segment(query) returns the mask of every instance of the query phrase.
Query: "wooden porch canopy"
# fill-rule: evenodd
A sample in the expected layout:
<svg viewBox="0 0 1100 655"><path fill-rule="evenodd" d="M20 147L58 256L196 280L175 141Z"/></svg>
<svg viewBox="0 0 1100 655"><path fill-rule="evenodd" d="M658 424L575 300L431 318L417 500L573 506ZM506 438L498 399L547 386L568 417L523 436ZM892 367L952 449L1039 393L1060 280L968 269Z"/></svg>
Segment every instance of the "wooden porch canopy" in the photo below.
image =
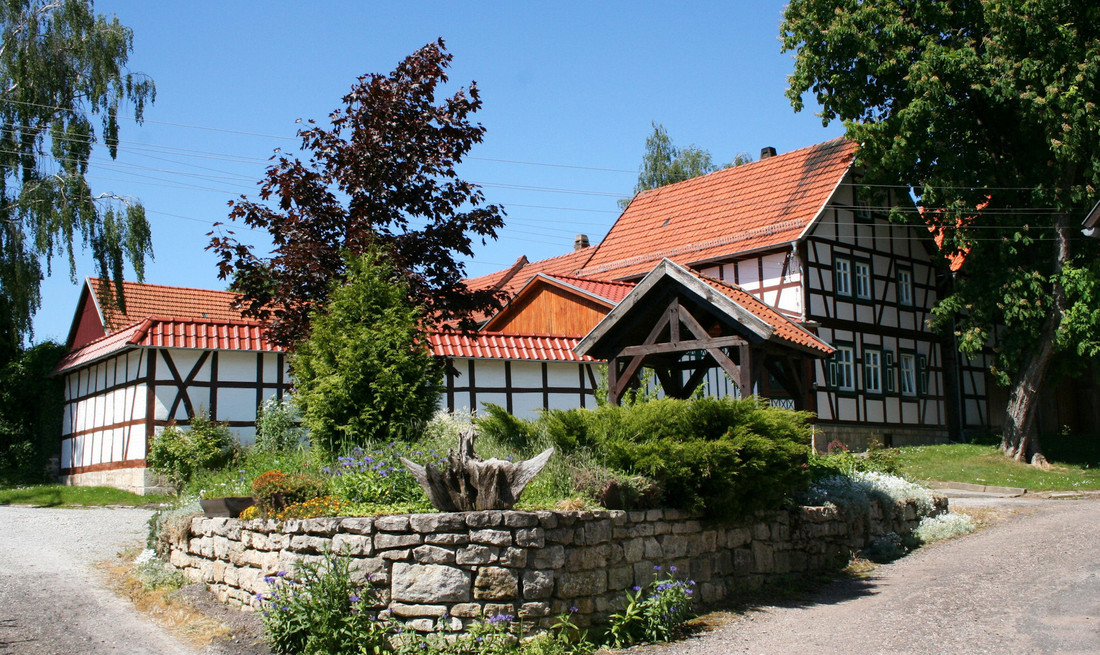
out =
<svg viewBox="0 0 1100 655"><path fill-rule="evenodd" d="M796 409L813 409L811 360L830 356L835 349L736 285L701 275L664 259L573 349L579 354L608 360L608 400L616 405L626 391L637 384L642 367L654 370L667 397L688 398L714 367L721 367L737 385L743 398L758 392L764 371L770 372L794 400Z"/></svg>

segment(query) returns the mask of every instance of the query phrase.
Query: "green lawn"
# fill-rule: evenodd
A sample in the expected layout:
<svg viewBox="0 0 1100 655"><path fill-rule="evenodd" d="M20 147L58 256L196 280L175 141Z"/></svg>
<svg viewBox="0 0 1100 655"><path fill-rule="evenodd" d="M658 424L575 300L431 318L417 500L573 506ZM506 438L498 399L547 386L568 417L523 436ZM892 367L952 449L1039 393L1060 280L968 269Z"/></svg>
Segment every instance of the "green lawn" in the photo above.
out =
<svg viewBox="0 0 1100 655"><path fill-rule="evenodd" d="M1020 487L1032 490L1100 490L1100 437L1052 436L1043 441L1043 449L1053 466L1051 471L1044 471L1025 464L1018 464L1003 456L997 446L986 444L950 444L930 446L904 447L898 449L900 472L911 479L963 482L985 485Z"/></svg>
<svg viewBox="0 0 1100 655"><path fill-rule="evenodd" d="M161 495L149 495L143 496L109 487L79 487L50 484L0 488L0 505L31 505L39 507L70 507L116 505L137 506L168 501L168 497Z"/></svg>

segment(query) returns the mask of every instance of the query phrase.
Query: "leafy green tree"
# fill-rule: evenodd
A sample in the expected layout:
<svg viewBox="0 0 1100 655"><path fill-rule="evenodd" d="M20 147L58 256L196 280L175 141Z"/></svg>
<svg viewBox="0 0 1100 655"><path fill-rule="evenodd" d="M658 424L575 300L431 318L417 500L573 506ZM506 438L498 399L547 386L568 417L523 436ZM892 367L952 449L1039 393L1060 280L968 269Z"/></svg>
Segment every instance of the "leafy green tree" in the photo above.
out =
<svg viewBox="0 0 1100 655"><path fill-rule="evenodd" d="M46 342L20 352L14 359L0 366L0 483L18 481L40 481L44 476L46 459L58 453L63 401L62 381L48 376L66 352L65 345L53 342Z"/></svg>
<svg viewBox="0 0 1100 655"><path fill-rule="evenodd" d="M1100 178L1100 4L1063 0L995 1L791 0L781 30L784 51L796 51L795 67L787 94L796 111L803 109L803 95L811 92L822 107L823 124L843 119L848 137L861 143L858 162L867 168L867 184L894 185L901 181L927 211L919 217L895 212L895 220L927 221L944 235L944 254L965 254L965 263L951 290L936 308L938 326L954 326L964 353L992 352L994 375L1010 387L1002 445L1004 452L1018 460L1045 466L1036 431L1037 396L1055 354L1064 350L1084 357L1100 354L1100 318L1095 291L1100 269L1098 241L1083 239L1077 228L1095 199Z"/></svg>
<svg viewBox="0 0 1100 655"><path fill-rule="evenodd" d="M472 237L493 238L503 223L503 209L485 203L480 187L458 178L455 167L484 134L484 128L469 119L482 105L475 83L436 104L435 96L452 58L441 41L428 44L404 60L388 75L372 74L361 77L344 99L346 106L331 113L332 128L311 127L299 132L303 151L312 153L308 163L282 156L268 170L257 202L242 198L232 204L230 219L270 232L275 246L273 257L263 258L230 234L213 237L209 247L220 257L220 277L233 279L233 289L243 294L245 313L266 322L270 339L291 348L308 333L310 313L346 275L344 252L359 254L370 248L381 248L402 276L431 321L474 329L471 312L498 307L497 291L468 289L462 281L465 268L456 255L472 256Z"/></svg>
<svg viewBox="0 0 1100 655"><path fill-rule="evenodd" d="M635 194L709 173L719 170L709 151L692 145L682 149L676 148L663 125L653 122L654 133L647 138L637 183L634 189ZM751 162L752 158L746 153L738 153L733 161L722 168L727 168ZM619 201L620 208L625 208L631 199L623 199Z"/></svg>
<svg viewBox="0 0 1100 655"><path fill-rule="evenodd" d="M335 454L370 441L407 440L433 416L441 388L441 367L432 355L426 336L421 329L424 311L411 302L409 285L384 254L369 250L361 255L348 257L346 282L335 282L326 303L317 307L312 314L309 338L299 343L290 360L296 382L295 397L313 442Z"/></svg>
<svg viewBox="0 0 1100 655"><path fill-rule="evenodd" d="M67 254L71 276L75 277L74 241L91 249L100 277L115 280L118 293L104 300L120 302L124 263L129 262L141 280L146 256L151 256L150 230L142 206L132 199L110 194L94 194L85 179L93 144L101 138L112 158L117 155L119 132L118 118L124 103L132 103L134 118L141 122L145 105L156 97L153 81L125 69L132 46L132 31L114 19L95 14L88 0L0 0L0 163L0 288L0 364L10 359L31 329L31 318L40 305L40 283L54 255ZM91 121L93 114L103 117L98 134Z"/></svg>

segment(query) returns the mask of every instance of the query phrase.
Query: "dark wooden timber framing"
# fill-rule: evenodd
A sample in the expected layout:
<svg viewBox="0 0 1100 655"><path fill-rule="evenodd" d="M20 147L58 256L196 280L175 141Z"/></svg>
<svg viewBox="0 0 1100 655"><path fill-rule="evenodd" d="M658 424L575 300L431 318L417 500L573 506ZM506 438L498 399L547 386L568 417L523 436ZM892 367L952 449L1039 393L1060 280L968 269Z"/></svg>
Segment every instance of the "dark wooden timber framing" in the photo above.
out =
<svg viewBox="0 0 1100 655"><path fill-rule="evenodd" d="M579 407L586 407L598 384L594 369L596 362L553 362L527 361L538 366L539 383L535 386L521 386L516 383L513 360L503 360L504 374L502 384L494 384L484 380L477 382L475 371L478 361L494 361L489 359L468 358L466 362L465 374L451 366L446 368L444 385L447 410L453 412L463 408L463 400L468 400L471 411L476 409L478 396L486 394L504 394L505 409L511 414L516 406L517 397L533 395L538 397L543 409L551 409L551 397L565 395L579 397ZM572 364L578 368L577 386L550 385L550 366L555 363Z"/></svg>
<svg viewBox="0 0 1100 655"><path fill-rule="evenodd" d="M805 409L810 403L811 381L804 363L806 356L767 342L753 342L716 321L713 313L682 304L678 295L672 295L660 317L640 344L627 345L621 342L611 345L615 352L609 359L608 376L608 401L617 405L626 392L639 384L638 375L642 368L652 369L669 397L689 398L711 369L719 366L737 385L743 398L759 391L764 371L771 373L791 397L797 409ZM706 353L701 358L684 358L690 353Z"/></svg>

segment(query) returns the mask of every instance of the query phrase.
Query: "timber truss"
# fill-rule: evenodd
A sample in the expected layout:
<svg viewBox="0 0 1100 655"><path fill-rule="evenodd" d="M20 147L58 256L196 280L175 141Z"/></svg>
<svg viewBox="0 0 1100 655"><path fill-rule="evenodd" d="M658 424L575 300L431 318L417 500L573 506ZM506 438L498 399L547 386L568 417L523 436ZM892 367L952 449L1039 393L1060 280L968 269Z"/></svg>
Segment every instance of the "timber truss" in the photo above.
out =
<svg viewBox="0 0 1100 655"><path fill-rule="evenodd" d="M652 369L667 397L689 398L715 366L722 369L737 386L743 397L762 393L765 371L793 398L796 409L813 409L812 360L830 355L832 348L735 285L702 277L665 259L577 346L576 352L608 360L608 400L616 405L627 391L639 385L642 369Z"/></svg>

